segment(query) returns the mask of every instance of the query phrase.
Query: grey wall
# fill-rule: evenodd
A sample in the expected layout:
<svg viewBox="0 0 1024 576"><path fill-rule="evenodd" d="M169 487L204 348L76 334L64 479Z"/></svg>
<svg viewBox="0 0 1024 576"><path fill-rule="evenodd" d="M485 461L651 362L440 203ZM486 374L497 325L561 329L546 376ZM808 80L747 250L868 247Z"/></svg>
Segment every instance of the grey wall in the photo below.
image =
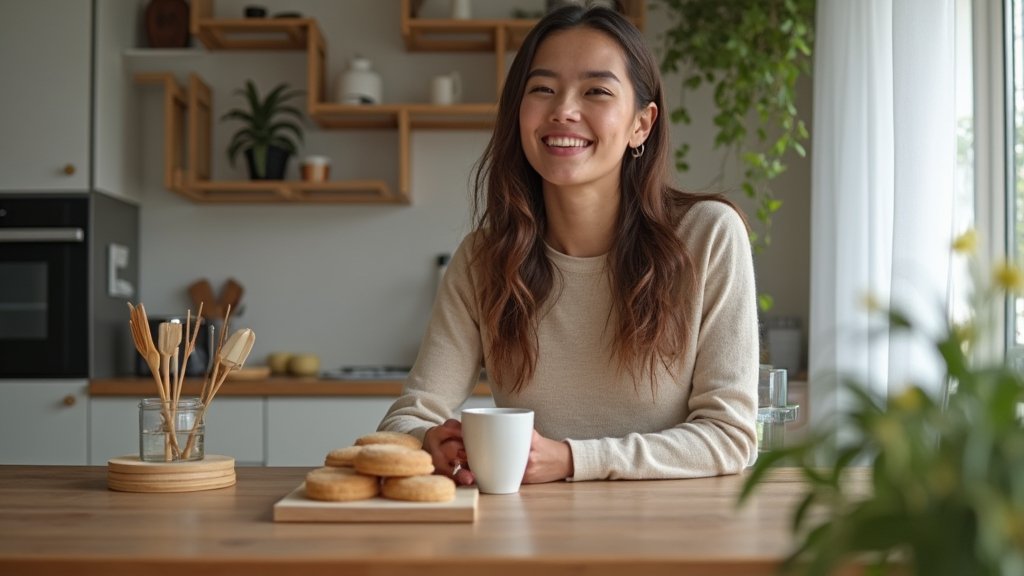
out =
<svg viewBox="0 0 1024 576"><path fill-rule="evenodd" d="M412 363L428 318L436 280L433 260L438 253L452 251L470 227L467 178L489 135L484 132L417 132L412 141L412 206L313 205L208 205L192 203L162 188L162 115L160 90L137 87L138 115L130 118L141 139L141 297L151 314L182 314L189 304L186 288L196 278L207 277L217 287L230 276L246 285L245 308L233 325L253 328L257 336L251 362L258 363L271 351L313 352L327 369L344 364ZM333 81L355 51L370 57L384 80L385 102L426 101L430 76L457 68L463 77L467 101L494 101L493 55L405 53L400 34L397 0L296 1L265 2L271 12L294 9L317 18L328 43L329 96L333 96ZM786 205L776 220L775 247L757 259L758 284L776 298L776 313L807 316L808 266L809 162L796 162L775 187ZM283 80L304 88L306 70L304 54L263 52L211 53L200 51L193 55L125 57L126 70L171 70L183 76L194 69L212 86L215 119L239 101L231 93L250 77L264 90ZM326 154L334 160L333 178L384 178L397 185L397 138L389 131L325 131L309 123L303 154ZM694 171L679 178L680 185L700 189L716 178L722 155L706 149L712 141L709 97L700 94L693 101L695 126L675 129L674 140L692 142ZM216 122L213 141L215 179L244 179L242 164L231 169L223 155L233 127ZM230 18L240 14L245 1L217 0L216 14ZM474 1L475 16L507 15L501 3ZM646 35L656 47L664 16L650 10ZM737 187L739 170L732 161L726 165L723 187ZM424 13L442 13L448 1L426 0ZM676 81L668 79L669 99L677 98ZM505 4L539 9L543 2ZM810 110L809 87L803 103ZM288 177L298 177L294 165Z"/></svg>

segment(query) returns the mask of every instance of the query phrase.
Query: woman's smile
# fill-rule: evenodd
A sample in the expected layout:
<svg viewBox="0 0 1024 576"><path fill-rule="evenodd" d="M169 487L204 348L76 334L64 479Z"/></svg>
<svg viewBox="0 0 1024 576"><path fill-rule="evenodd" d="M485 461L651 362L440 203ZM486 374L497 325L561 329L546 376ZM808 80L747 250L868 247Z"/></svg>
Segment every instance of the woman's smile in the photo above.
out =
<svg viewBox="0 0 1024 576"><path fill-rule="evenodd" d="M533 168L541 175L546 187L595 187L604 193L617 194L621 164L640 123L624 55L618 43L603 32L587 28L576 28L554 33L542 42L533 58L520 107L520 134L525 155Z"/></svg>

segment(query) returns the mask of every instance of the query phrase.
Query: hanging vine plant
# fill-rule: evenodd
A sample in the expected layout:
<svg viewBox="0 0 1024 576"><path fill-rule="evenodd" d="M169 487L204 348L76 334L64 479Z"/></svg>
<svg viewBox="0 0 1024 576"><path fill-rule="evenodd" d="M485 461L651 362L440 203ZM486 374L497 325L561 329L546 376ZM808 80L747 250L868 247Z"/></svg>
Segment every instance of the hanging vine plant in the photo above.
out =
<svg viewBox="0 0 1024 576"><path fill-rule="evenodd" d="M761 230L750 233L755 254L771 245L772 218L782 205L768 184L786 170L785 158L791 151L803 157L808 133L796 106L796 84L801 75L810 74L815 0L659 0L665 9L669 26L663 37L662 72L681 74L683 96L678 106L671 110L670 118L673 123L691 124L691 116L685 100L686 94L706 84L712 86L717 110L713 120L717 131L713 146L733 151L739 156L745 169L741 189L756 203L756 214ZM690 167L687 158L690 146L684 143L675 150L676 169L685 173ZM772 297L761 293L758 304L765 311L772 307ZM751 135L756 136L756 146L747 148Z"/></svg>

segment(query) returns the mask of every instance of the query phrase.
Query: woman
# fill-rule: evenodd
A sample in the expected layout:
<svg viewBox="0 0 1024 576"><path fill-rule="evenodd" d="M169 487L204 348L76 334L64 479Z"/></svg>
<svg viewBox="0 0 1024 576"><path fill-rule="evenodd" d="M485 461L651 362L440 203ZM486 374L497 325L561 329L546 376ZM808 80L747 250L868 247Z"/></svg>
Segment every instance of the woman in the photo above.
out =
<svg viewBox="0 0 1024 576"><path fill-rule="evenodd" d="M452 474L460 485L473 483L454 412L471 393L484 365L496 405L534 409L536 425L524 483L560 480L683 478L740 472L756 450L755 426L758 349L755 291L749 241L743 219L725 200L682 193L666 185L668 141L658 70L641 34L614 10L567 7L549 14L528 34L513 63L501 96L495 130L476 172L476 229L464 240L449 264L420 353L402 394L381 422L380 429L420 435L438 474Z"/></svg>

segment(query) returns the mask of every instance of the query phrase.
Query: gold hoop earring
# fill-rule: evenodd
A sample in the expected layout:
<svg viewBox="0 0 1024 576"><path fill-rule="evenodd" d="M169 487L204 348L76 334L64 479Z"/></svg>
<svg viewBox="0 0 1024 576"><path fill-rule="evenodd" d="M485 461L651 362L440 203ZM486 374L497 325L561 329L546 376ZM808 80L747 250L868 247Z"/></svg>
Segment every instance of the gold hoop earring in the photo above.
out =
<svg viewBox="0 0 1024 576"><path fill-rule="evenodd" d="M631 149L631 154L634 159L640 158L644 154L645 150L645 145L646 144L642 143L636 147Z"/></svg>

